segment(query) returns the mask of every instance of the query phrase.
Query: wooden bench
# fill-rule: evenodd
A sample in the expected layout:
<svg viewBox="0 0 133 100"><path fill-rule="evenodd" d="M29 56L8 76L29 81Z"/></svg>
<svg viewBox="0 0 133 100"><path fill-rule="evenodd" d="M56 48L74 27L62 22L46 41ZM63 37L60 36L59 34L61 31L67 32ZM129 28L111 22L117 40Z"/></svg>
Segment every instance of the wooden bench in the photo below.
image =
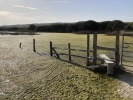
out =
<svg viewBox="0 0 133 100"><path fill-rule="evenodd" d="M105 62L105 63L109 64L107 66L107 74L113 74L113 67L114 63L113 60L112 60L104 54L99 54L99 55Z"/></svg>

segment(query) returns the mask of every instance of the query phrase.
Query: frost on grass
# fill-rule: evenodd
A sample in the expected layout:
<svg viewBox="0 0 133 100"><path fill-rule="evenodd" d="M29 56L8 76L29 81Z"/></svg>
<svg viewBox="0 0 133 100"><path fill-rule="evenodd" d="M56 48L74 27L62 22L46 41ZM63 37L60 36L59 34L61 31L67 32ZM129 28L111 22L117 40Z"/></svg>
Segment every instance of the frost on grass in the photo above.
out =
<svg viewBox="0 0 133 100"><path fill-rule="evenodd" d="M49 41L53 40L54 45L55 44L59 44L61 43L67 45L68 43L69 42L77 46L79 43L83 48L86 44L86 36L84 35L66 34L45 34L47 33L35 36L1 36L0 39L0 99L10 99L29 100L36 99L40 100L51 99L56 100L60 99L79 100L79 99L84 100L92 100L96 99L101 100L122 100L123 98L119 96L118 90L118 86L119 84L117 80L113 78L109 77L105 75L94 73L84 68L64 62L46 55L46 56L37 54L32 51L32 39L35 38L36 40L37 51L43 53L49 53ZM19 48L19 43L21 42L22 44L22 48ZM84 64L85 60L81 61L82 60L78 60L76 61L80 61Z"/></svg>

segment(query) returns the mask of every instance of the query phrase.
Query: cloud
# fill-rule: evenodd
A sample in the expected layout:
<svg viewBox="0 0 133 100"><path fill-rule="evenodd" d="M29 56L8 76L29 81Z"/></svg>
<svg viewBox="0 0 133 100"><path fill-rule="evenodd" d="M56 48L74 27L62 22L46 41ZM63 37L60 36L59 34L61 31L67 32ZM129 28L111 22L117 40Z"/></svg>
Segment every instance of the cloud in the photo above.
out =
<svg viewBox="0 0 133 100"><path fill-rule="evenodd" d="M35 23L44 23L42 22L46 23L51 22L55 22L55 20L57 20L54 16L47 14L45 16L33 15L32 16L28 13L22 13L14 12L4 11L0 11L0 25L7 25L20 24Z"/></svg>
<svg viewBox="0 0 133 100"><path fill-rule="evenodd" d="M24 13L16 13L5 11L0 11L0 18L3 19L13 20L22 21L31 21L35 20L35 18L26 16L26 14Z"/></svg>
<svg viewBox="0 0 133 100"><path fill-rule="evenodd" d="M29 7L24 6L20 5L14 5L12 6L23 8L34 10L39 10L37 8Z"/></svg>
<svg viewBox="0 0 133 100"><path fill-rule="evenodd" d="M61 1L57 0L49 3L69 3L71 1L65 0Z"/></svg>
<svg viewBox="0 0 133 100"><path fill-rule="evenodd" d="M69 3L71 1L61 1L61 3Z"/></svg>
<svg viewBox="0 0 133 100"><path fill-rule="evenodd" d="M10 12L4 11L0 11L0 15L3 16L10 14Z"/></svg>

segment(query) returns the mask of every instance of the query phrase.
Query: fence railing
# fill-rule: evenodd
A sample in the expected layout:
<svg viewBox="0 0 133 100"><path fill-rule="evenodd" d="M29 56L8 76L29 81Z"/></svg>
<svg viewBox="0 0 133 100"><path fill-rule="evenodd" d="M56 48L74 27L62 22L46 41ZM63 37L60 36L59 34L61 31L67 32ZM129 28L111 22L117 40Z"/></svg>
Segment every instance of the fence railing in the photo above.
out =
<svg viewBox="0 0 133 100"><path fill-rule="evenodd" d="M67 45L67 47L62 48L58 46L53 46L52 41L50 43L50 56L53 56L54 55L58 58L60 58L61 55L65 55L68 56L68 60L71 61L72 59L72 57L77 57L86 59L89 64L89 61L90 59L93 60L93 65L96 65L98 60L102 60L103 59L99 58L98 57L97 51L100 50L105 50L114 52L115 56L116 67L119 67L120 56L119 51L119 32L117 32L116 35L116 41L114 42L115 44L114 43L115 47L114 48L110 47L106 47L97 45L97 35L99 34L95 33L93 35L93 50L90 50L90 35L87 35L87 42L86 49L82 50L84 49L74 49L69 42ZM83 56L71 53L74 51L75 52L82 52L86 53L86 56ZM33 39L33 51L36 52L36 46L35 39ZM65 53L63 52L59 52L58 49L63 50L61 51L66 50L67 50L67 54L65 51ZM90 57L90 52L92 53L93 57Z"/></svg>
<svg viewBox="0 0 133 100"><path fill-rule="evenodd" d="M127 42L125 38L129 36L133 36L133 34L128 34L130 33L126 34L123 34L122 39L122 45L121 58L121 65L124 66L128 66L133 67L133 65L129 64L132 63L133 63L133 46L132 45L133 43L131 39L127 39L129 40ZM122 63L125 62L126 62L126 64Z"/></svg>
<svg viewBox="0 0 133 100"><path fill-rule="evenodd" d="M89 50L75 49L71 49L71 43L68 43L68 46L63 48L54 46L53 45L51 40L50 45L50 55L53 56L54 55L58 58L60 58L61 55L66 55L67 56L69 61L73 61L75 60L71 58L74 57L83 58L87 60L89 59L93 60L95 58L91 57L88 57L87 53L88 55L88 52L93 52L93 50ZM78 55L78 53L76 54L72 54L72 51L78 52L82 52L86 53L86 56ZM57 52L58 48L59 49L64 51L65 49L67 52L68 53L64 52L66 53L62 52ZM90 63L88 62L87 62L88 64Z"/></svg>
<svg viewBox="0 0 133 100"><path fill-rule="evenodd" d="M98 58L98 55L102 53L98 53L98 50L101 50L109 52L112 51L110 52L114 52L115 56L115 59L111 61L114 61L115 65L115 68L118 69L119 67L120 58L119 47L119 32L116 32L115 42L114 40L113 45L115 45L115 47L110 46L106 47L102 45L98 45L98 40L97 42L98 34L96 33L93 34L93 47L91 51L90 48L90 35L87 35L87 40L86 47L84 50L82 47L78 48L75 49L74 46L71 46L71 43L68 43L68 44L64 46L60 46L56 44L53 45L52 41L50 41L49 48L49 52L50 56L55 56L57 58L61 59L61 56L65 56L66 57L68 61L72 61L76 60L72 58L75 57L82 59L85 59L86 61L86 65L90 65L90 61L92 61L91 65L92 64L93 65L97 65L97 61L101 61L106 60L102 58ZM37 52L36 49L36 42L34 38L33 41L33 51L36 52ZM90 52L93 55L91 56L90 57ZM64 52L60 52L61 49ZM84 55L82 54L80 53L84 53ZM106 55L106 54L107 53L103 54ZM109 56L108 58L110 59ZM76 52L78 53L75 53Z"/></svg>

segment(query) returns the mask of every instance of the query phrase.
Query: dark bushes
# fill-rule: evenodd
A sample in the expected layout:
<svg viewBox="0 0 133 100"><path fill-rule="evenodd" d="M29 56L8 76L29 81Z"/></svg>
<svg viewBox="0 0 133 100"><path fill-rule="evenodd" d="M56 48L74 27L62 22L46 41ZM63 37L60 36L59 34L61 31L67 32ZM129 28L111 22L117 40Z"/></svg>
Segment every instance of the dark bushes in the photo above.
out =
<svg viewBox="0 0 133 100"><path fill-rule="evenodd" d="M71 32L86 31L91 31L95 32L93 31L108 32L112 32L118 30L133 31L133 22L131 22L125 23L119 20L109 21L100 22L96 22L92 20L87 20L89 21L83 21L75 23L59 23L43 24L34 24L36 25L32 24L27 27L28 28L24 27L19 28L17 27L0 27L0 31L18 31L18 32L22 31L20 32L25 31L30 31L45 32ZM24 26L23 24L22 26Z"/></svg>

